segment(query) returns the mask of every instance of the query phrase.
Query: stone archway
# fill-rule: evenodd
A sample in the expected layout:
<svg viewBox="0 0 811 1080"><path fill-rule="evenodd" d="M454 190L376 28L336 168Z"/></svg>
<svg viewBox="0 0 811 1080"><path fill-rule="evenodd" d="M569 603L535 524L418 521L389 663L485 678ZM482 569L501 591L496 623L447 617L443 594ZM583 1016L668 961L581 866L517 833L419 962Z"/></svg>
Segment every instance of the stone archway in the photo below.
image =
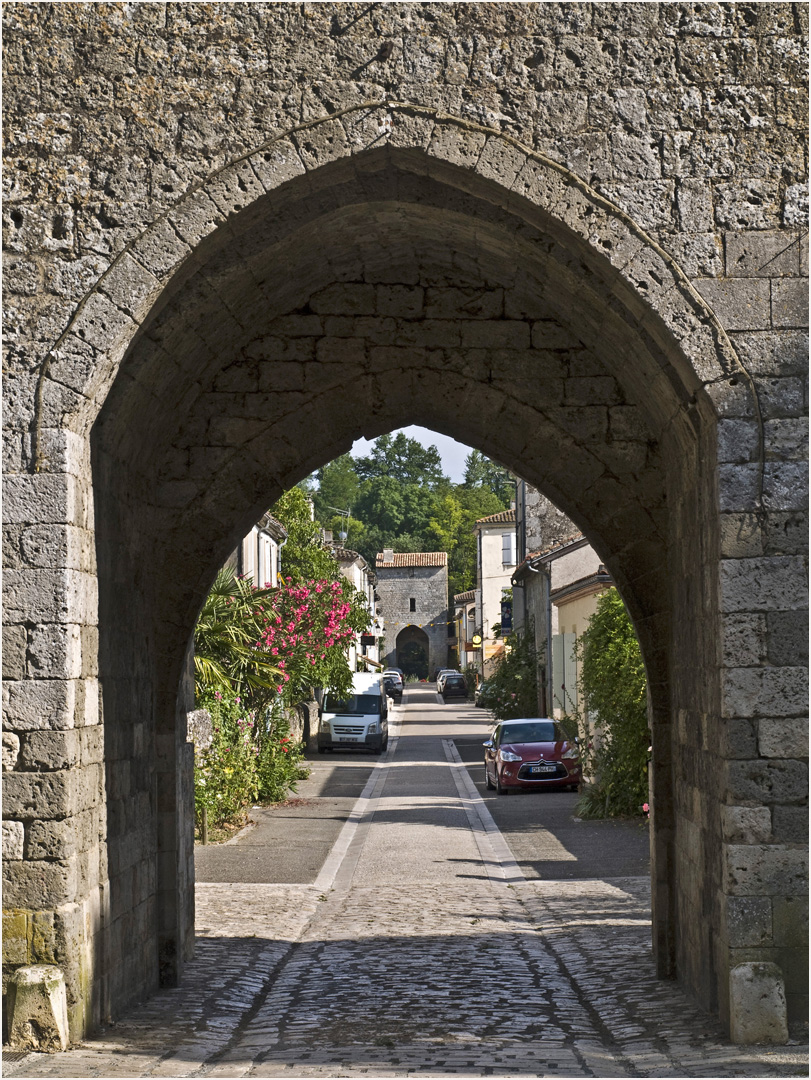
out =
<svg viewBox="0 0 811 1080"><path fill-rule="evenodd" d="M637 627L648 672L655 753L654 915L660 971L686 973L712 1009L720 1004L706 923L675 914L708 906L721 887L721 864L679 847L680 821L696 796L706 801L706 815L692 823L709 851L719 844L715 766L697 775L673 728L677 714L708 741L720 711L720 686L710 643L717 631L716 408L749 390L720 325L670 260L622 213L566 171L487 132L404 108L394 117L389 144L348 154L340 136L347 128L377 144L379 125L364 112L313 127L235 167L192 198L187 217L199 234L194 250L148 313L124 356L92 432L105 699L107 724L123 709L132 716L149 685L161 750L154 763L166 825L159 831L166 845L155 903L165 926L158 943L164 981L177 977L193 919L181 902L191 877L182 740L177 691L193 619L214 569L243 529L284 488L348 447L354 439L418 421L477 446L523 475L582 525L618 583ZM674 756L684 789L696 793L679 807L674 789ZM130 847L129 830L110 830L109 845ZM108 766L108 791L119 790L115 759ZM400 119L408 119L405 147L396 145ZM121 603L127 604L127 632L119 631ZM112 877L113 899L124 885Z"/></svg>
<svg viewBox="0 0 811 1080"><path fill-rule="evenodd" d="M397 636L396 643L397 666L402 669L406 677L413 676L419 679L429 679L429 642L428 635L417 626L409 626L400 631Z"/></svg>
<svg viewBox="0 0 811 1080"><path fill-rule="evenodd" d="M718 648L731 638L729 615L746 615L764 573L781 580L789 563L766 565L759 545L769 491L764 430L751 378L731 347L721 324L672 257L622 210L569 170L491 129L410 105L366 103L272 141L220 171L129 244L82 302L40 373L34 419L36 481L58 474L55 489L88 490L91 460L95 529L69 603L91 604L98 579L98 668L104 696L106 837L79 901L88 909L104 894L104 955L91 956L78 918L75 941L87 970L72 973L75 994L95 978L115 1009L180 975L193 924L188 752L184 739L188 638L206 586L235 539L285 487L348 448L354 440L416 421L455 436L509 465L558 503L587 533L617 582L634 618L648 670L654 750L654 923L660 972L679 976L707 1007L729 1018L728 969L750 953L732 931L742 894L768 899L759 862L796 864L746 812L763 795L748 692L765 703L767 677L727 675ZM71 504L90 533L89 500Z"/></svg>

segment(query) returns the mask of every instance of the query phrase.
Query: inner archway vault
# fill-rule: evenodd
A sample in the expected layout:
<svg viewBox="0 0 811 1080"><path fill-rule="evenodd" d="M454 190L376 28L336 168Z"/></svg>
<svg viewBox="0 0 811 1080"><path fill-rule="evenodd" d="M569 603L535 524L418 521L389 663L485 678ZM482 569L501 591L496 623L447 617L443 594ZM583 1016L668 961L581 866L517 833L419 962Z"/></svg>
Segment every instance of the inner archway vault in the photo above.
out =
<svg viewBox="0 0 811 1080"><path fill-rule="evenodd" d="M161 978L177 979L192 931L191 868L183 713L189 705L184 677L190 633L206 588L235 541L284 489L350 447L353 440L417 422L479 448L535 484L584 529L615 578L636 623L649 676L656 820L654 838L654 926L660 972L680 975L710 1008L722 1007L723 987L713 973L712 933L699 911L717 905L720 859L695 883L675 855L680 813L674 776L684 771L707 799L717 798L717 764L673 760L673 723L694 724L709 740L718 713L715 406L734 364L713 317L688 291L674 266L617 212L551 167L483 134L455 131L455 141L363 149L311 167L267 190L260 161L234 166L231 187L223 176L173 223L166 245L190 247L166 285L130 302L129 340L122 358L86 392L105 401L92 430L103 689L108 752L108 812L111 867L122 867L121 851L132 852L132 825L116 811L117 768L131 762L129 797L158 783L152 823L159 840L159 879L141 902L155 906ZM154 981L158 973L143 956L138 980L111 972L112 994L120 1002ZM111 924L112 956L125 955L126 919ZM139 724L154 732L154 750L137 751ZM149 827L141 823L139 859L149 862ZM123 888L123 871L111 870L112 896ZM461 153L471 142L477 149L474 169ZM721 841L711 828L702 841L709 850ZM263 165L282 169L277 147ZM69 333L93 333L79 322Z"/></svg>

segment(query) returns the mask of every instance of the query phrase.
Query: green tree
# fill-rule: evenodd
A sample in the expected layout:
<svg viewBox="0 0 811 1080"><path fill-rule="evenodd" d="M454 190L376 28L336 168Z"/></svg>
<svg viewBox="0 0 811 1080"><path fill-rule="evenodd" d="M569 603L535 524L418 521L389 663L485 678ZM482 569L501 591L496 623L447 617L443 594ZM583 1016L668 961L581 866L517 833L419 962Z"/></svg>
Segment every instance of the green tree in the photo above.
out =
<svg viewBox="0 0 811 1080"><path fill-rule="evenodd" d="M463 486L467 488L488 490L498 498L506 509L515 494L515 481L512 472L488 458L478 450L473 449L466 459Z"/></svg>
<svg viewBox="0 0 811 1080"><path fill-rule="evenodd" d="M589 769L594 779L585 790L580 809L581 816L638 815L647 799L647 762L650 737L647 720L645 671L640 649L632 624L617 589L611 588L599 597L596 611L578 642L582 694L599 736L593 749L586 748ZM580 717L580 725L586 739L589 735Z"/></svg>
<svg viewBox="0 0 811 1080"><path fill-rule="evenodd" d="M356 459L355 469L362 481L386 476L405 484L414 484L432 489L449 480L442 473L441 455L435 445L425 447L417 440L399 432L395 435L389 434L379 437L374 443L368 456Z"/></svg>
<svg viewBox="0 0 811 1080"><path fill-rule="evenodd" d="M313 493L316 515L324 525L334 514L334 508L351 511L358 501L360 486L360 478L355 467L355 460L348 454L343 454L316 472L318 487Z"/></svg>
<svg viewBox="0 0 811 1080"><path fill-rule="evenodd" d="M334 558L321 542L321 525L311 517L311 502L306 493L299 487L294 487L285 493L270 510L271 515L284 525L288 533L288 538L284 545L281 556L281 571L285 579L289 578L295 583L316 579L337 580L338 572Z"/></svg>

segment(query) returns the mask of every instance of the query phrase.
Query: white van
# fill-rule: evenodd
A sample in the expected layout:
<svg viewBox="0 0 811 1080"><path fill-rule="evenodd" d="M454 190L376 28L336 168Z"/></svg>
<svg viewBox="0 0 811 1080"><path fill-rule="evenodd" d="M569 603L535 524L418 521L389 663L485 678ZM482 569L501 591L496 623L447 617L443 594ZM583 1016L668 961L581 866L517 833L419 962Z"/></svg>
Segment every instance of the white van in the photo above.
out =
<svg viewBox="0 0 811 1080"><path fill-rule="evenodd" d="M325 694L321 708L317 744L319 754L333 749L366 748L377 754L383 753L388 743L388 702L383 679L380 673L365 673L354 674L351 695L342 700L329 693Z"/></svg>

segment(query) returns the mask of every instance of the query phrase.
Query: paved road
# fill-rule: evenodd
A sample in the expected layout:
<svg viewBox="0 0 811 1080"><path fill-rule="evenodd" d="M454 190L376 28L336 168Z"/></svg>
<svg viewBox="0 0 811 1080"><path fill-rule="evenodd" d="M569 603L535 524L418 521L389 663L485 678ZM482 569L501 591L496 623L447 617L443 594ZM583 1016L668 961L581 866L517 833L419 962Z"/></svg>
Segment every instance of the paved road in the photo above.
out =
<svg viewBox="0 0 811 1080"><path fill-rule="evenodd" d="M61 1056L34 1055L5 1069L8 1076L320 1077L343 1076L806 1076L807 1047L737 1048L727 1043L712 1020L694 1009L674 985L656 981L650 956L647 879L637 874L599 876L596 845L570 820L571 802L544 795L483 801L459 753L472 754L487 720L477 711L444 707L425 688L409 691L401 730L382 761L340 756L323 758L302 796L313 803L275 811L223 851L200 860L208 880L198 885L198 952L181 989L162 992L95 1039ZM602 832L635 868L644 862L644 836L635 828ZM291 858L287 836L312 836L313 853ZM531 843L518 808L536 817L541 839Z"/></svg>

